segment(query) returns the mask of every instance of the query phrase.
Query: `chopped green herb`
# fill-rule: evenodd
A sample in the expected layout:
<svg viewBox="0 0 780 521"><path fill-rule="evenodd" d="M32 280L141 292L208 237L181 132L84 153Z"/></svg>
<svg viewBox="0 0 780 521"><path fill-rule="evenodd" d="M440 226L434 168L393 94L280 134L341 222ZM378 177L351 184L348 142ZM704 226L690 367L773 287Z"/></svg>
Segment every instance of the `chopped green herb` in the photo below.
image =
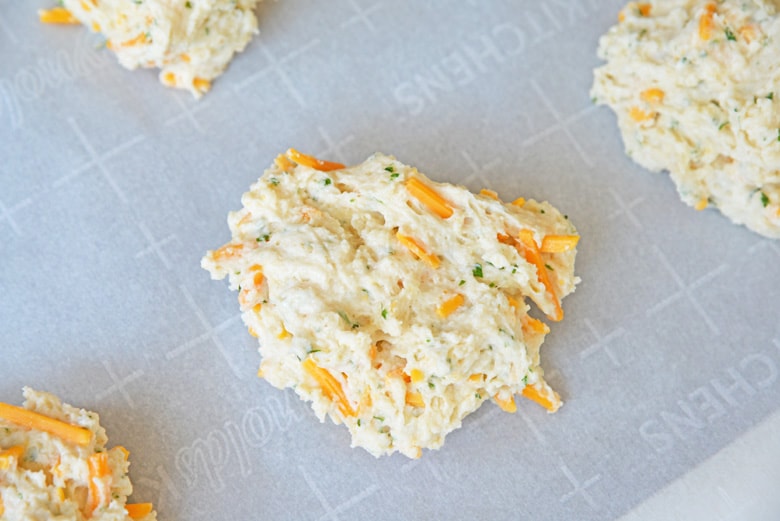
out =
<svg viewBox="0 0 780 521"><path fill-rule="evenodd" d="M766 208L770 202L768 197L762 190L761 193L761 202L764 208Z"/></svg>
<svg viewBox="0 0 780 521"><path fill-rule="evenodd" d="M432 382L428 382L428 384L429 388L433 389L435 387L433 383Z"/></svg>
<svg viewBox="0 0 780 521"><path fill-rule="evenodd" d="M373 416L373 418L379 421L383 422L385 419L384 417L378 416Z"/></svg>
<svg viewBox="0 0 780 521"><path fill-rule="evenodd" d="M332 184L332 180L329 178L325 178L323 182L325 186L331 185Z"/></svg>
<svg viewBox="0 0 780 521"><path fill-rule="evenodd" d="M238 285L238 291L241 292L242 288L242 286L240 285Z"/></svg>
<svg viewBox="0 0 780 521"><path fill-rule="evenodd" d="M395 172L394 171L394 167L391 165L386 167L385 166L385 170L391 173Z"/></svg>
<svg viewBox="0 0 780 521"><path fill-rule="evenodd" d="M461 279L458 284L459 286L463 286L466 282L465 280Z"/></svg>
<svg viewBox="0 0 780 521"><path fill-rule="evenodd" d="M270 239L270 234L264 234L257 238L256 237L256 242L268 242Z"/></svg>
<svg viewBox="0 0 780 521"><path fill-rule="evenodd" d="M355 329L360 327L359 323L352 322L348 316L344 311L338 311L339 316L349 325L350 325L352 329Z"/></svg>
<svg viewBox="0 0 780 521"><path fill-rule="evenodd" d="M483 277L483 272L482 265L480 264L476 264L472 271L474 277L480 278Z"/></svg>
<svg viewBox="0 0 780 521"><path fill-rule="evenodd" d="M475 397L476 399L480 399L482 398L480 394L481 393L475 393Z"/></svg>
<svg viewBox="0 0 780 521"><path fill-rule="evenodd" d="M496 286L495 282L490 282L489 287L492 288L496 287Z"/></svg>
<svg viewBox="0 0 780 521"><path fill-rule="evenodd" d="M526 375L522 378L522 382L526 385L528 385L528 375Z"/></svg>
<svg viewBox="0 0 780 521"><path fill-rule="evenodd" d="M545 214L545 210L544 209L540 209L540 213Z"/></svg>
<svg viewBox="0 0 780 521"><path fill-rule="evenodd" d="M727 39L727 40L732 41L736 41L736 37L732 30L728 27L726 27L724 32Z"/></svg>
<svg viewBox="0 0 780 521"><path fill-rule="evenodd" d="M360 427L361 425L361 420L359 417L357 420L357 426Z"/></svg>
<svg viewBox="0 0 780 521"><path fill-rule="evenodd" d="M279 179L275 177L271 177L269 180L270 184L274 186L277 186L279 183Z"/></svg>
<svg viewBox="0 0 780 521"><path fill-rule="evenodd" d="M766 99L773 100L773 92L770 92L766 97Z"/></svg>
<svg viewBox="0 0 780 521"><path fill-rule="evenodd" d="M727 122L724 122L719 125L718 130L722 130L723 128L729 124L728 120Z"/></svg>
<svg viewBox="0 0 780 521"><path fill-rule="evenodd" d="M392 173L394 174L391 174L390 178L393 179L394 179L398 178L400 174L396 173Z"/></svg>
<svg viewBox="0 0 780 521"><path fill-rule="evenodd" d="M186 1L185 6L186 8L191 9L192 7L192 5L190 1L188 1L190 0Z"/></svg>
<svg viewBox="0 0 780 521"><path fill-rule="evenodd" d="M387 319L388 312L387 309L382 309L381 314L381 316L384 318L382 319Z"/></svg>
<svg viewBox="0 0 780 521"><path fill-rule="evenodd" d="M511 273L514 274L517 272L517 268L515 266L514 268L513 266L512 271Z"/></svg>
<svg viewBox="0 0 780 521"><path fill-rule="evenodd" d="M317 353L315 352L319 352L322 350L318 349L312 349L308 351L308 354Z"/></svg>
<svg viewBox="0 0 780 521"><path fill-rule="evenodd" d="M555 270L549 265L550 264L545 263L545 266L548 270L553 271Z"/></svg>

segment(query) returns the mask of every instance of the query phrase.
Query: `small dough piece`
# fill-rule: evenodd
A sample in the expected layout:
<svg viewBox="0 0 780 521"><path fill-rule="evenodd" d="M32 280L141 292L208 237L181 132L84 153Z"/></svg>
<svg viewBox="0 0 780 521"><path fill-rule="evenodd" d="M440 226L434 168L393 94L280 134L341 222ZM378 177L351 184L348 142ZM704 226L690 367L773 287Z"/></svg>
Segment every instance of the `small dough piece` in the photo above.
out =
<svg viewBox="0 0 780 521"><path fill-rule="evenodd" d="M653 171L668 170L683 201L698 209L714 206L733 221L767 237L780 238L780 20L777 0L724 0L716 2L704 0L657 0L630 3L620 12L619 22L600 39L598 54L607 63L594 71L595 79L591 94L596 103L608 105L615 111L627 154L641 165Z"/></svg>
<svg viewBox="0 0 780 521"><path fill-rule="evenodd" d="M258 0L63 0L64 6L82 23L93 31L102 33L107 39L106 46L115 52L121 65L129 69L141 67L160 67L159 79L166 86L189 90L197 98L209 90L211 81L224 71L234 54L242 51L257 31L257 20L253 11Z"/></svg>
<svg viewBox="0 0 780 521"><path fill-rule="evenodd" d="M228 276L231 289L238 290L243 319L251 334L259 338L262 361L258 375L279 389L290 387L311 405L321 422L326 416L349 427L353 446L361 446L377 457L399 451L408 457L419 457L423 448L440 448L446 436L486 400L494 399L504 410L514 411L514 394L522 393L555 411L562 402L544 381L538 352L549 327L528 315L527 298L554 320L562 319L559 300L573 291L578 280L573 273L577 238L574 226L550 204L529 200L503 204L491 190L475 196L462 186L433 182L415 169L379 153L351 169L291 152L279 158L242 197L243 209L228 215L233 241L205 256L201 264L216 280ZM562 237L565 244L557 253L539 252L546 236Z"/></svg>
<svg viewBox="0 0 780 521"><path fill-rule="evenodd" d="M87 519L91 521L156 521L156 511L143 514L148 508L129 507L135 518L126 511L126 499L132 492L132 486L127 473L129 464L127 451L121 447L106 449L107 437L96 413L64 404L54 395L25 387L24 392L25 402L23 408L51 419L69 429L75 427L85 435L83 444L74 443L57 434L23 426L0 415L0 520L9 521L55 519L65 521L81 521Z"/></svg>

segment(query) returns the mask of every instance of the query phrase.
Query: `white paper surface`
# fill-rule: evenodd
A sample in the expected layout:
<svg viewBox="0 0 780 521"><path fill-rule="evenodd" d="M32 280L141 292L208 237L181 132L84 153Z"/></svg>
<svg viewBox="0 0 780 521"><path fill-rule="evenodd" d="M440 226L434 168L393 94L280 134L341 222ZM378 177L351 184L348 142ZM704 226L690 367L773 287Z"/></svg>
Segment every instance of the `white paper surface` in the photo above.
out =
<svg viewBox="0 0 780 521"><path fill-rule="evenodd" d="M160 86L153 71L125 71L84 27L42 26L35 13L50 2L0 0L0 401L20 403L23 384L54 392L69 403L99 411L111 442L130 448L136 501L154 501L161 520L220 519L616 519L704 461L780 408L780 245L734 225L714 211L697 212L681 204L667 175L645 172L625 157L612 113L591 105L588 95L598 36L614 22L622 2L593 0L495 1L288 0L259 6L260 34L202 100ZM521 196L548 200L569 216L582 235L576 269L584 282L564 303L567 320L554 326L543 349L543 366L567 404L554 416L525 401L512 416L487 403L448 439L443 449L413 462L400 455L378 460L350 446L346 429L318 420L290 391L280 392L254 376L260 360L254 342L240 322L236 296L198 267L202 253L229 240L226 213L240 207L240 196L279 152L289 147L354 165L378 150L392 154L437 180L496 190L506 201ZM769 433L755 451L777 447Z"/></svg>

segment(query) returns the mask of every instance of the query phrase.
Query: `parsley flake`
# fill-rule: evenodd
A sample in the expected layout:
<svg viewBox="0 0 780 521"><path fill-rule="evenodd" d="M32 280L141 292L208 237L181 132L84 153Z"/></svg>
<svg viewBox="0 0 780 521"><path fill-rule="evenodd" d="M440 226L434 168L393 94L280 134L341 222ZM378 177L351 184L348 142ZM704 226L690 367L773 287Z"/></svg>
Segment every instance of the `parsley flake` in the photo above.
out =
<svg viewBox="0 0 780 521"><path fill-rule="evenodd" d="M736 41L736 37L732 30L730 28L726 27L724 31L726 36L727 40L732 41Z"/></svg>
<svg viewBox="0 0 780 521"><path fill-rule="evenodd" d="M257 238L256 237L256 242L268 242L270 239L270 234L264 234Z"/></svg>
<svg viewBox="0 0 780 521"><path fill-rule="evenodd" d="M766 99L773 100L773 92L770 92L766 97Z"/></svg>
<svg viewBox="0 0 780 521"><path fill-rule="evenodd" d="M549 265L550 264L545 263L545 266L548 270L553 271L555 270Z"/></svg>
<svg viewBox="0 0 780 521"><path fill-rule="evenodd" d="M186 0L185 6L186 8L191 9L192 7L192 3L188 0L187 2Z"/></svg>
<svg viewBox="0 0 780 521"><path fill-rule="evenodd" d="M760 192L761 196L761 202L764 208L766 208L770 202L768 196L762 191Z"/></svg>
<svg viewBox="0 0 780 521"><path fill-rule="evenodd" d="M381 314L381 315L383 319L387 319L388 312L387 309L382 309Z"/></svg>
<svg viewBox="0 0 780 521"><path fill-rule="evenodd" d="M483 272L482 265L480 264L476 264L472 271L474 277L481 278L483 277Z"/></svg>
<svg viewBox="0 0 780 521"><path fill-rule="evenodd" d="M269 180L269 183L274 186L280 185L279 184L279 179L275 177L271 177Z"/></svg>
<svg viewBox="0 0 780 521"><path fill-rule="evenodd" d="M460 280L458 285L461 286L462 286L467 282L464 280Z"/></svg>
<svg viewBox="0 0 780 521"><path fill-rule="evenodd" d="M400 174L398 173L392 173L390 176L391 179L396 179L398 178Z"/></svg>
<svg viewBox="0 0 780 521"><path fill-rule="evenodd" d="M391 173L395 172L394 171L394 167L391 165L386 167L385 166L385 170Z"/></svg>
<svg viewBox="0 0 780 521"><path fill-rule="evenodd" d="M332 180L330 178L326 178L323 180L323 184L326 186L330 185L332 184Z"/></svg>

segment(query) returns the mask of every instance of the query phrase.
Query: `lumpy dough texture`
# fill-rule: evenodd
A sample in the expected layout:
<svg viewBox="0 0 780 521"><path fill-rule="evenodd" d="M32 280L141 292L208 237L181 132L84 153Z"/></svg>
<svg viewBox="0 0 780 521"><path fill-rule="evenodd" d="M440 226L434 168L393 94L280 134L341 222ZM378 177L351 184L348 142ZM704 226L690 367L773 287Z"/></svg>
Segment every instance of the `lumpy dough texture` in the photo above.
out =
<svg viewBox="0 0 780 521"><path fill-rule="evenodd" d="M104 428L100 426L98 414L64 404L55 395L24 388L25 402L23 408L84 430L85 444L77 444L49 432L19 425L0 417L0 518L4 521L20 521L54 519L61 521L156 521L156 514L149 505L134 505L129 507L132 515L127 510L127 498L133 492L128 473L128 452L122 447L106 448L107 438Z"/></svg>
<svg viewBox="0 0 780 521"><path fill-rule="evenodd" d="M155 67L160 69L159 78L164 85L188 90L197 97L209 90L211 81L224 71L234 54L243 50L257 31L257 20L253 11L258 0L63 0L64 6L84 25L106 37L106 46L116 54L119 61L125 68Z"/></svg>
<svg viewBox="0 0 780 521"><path fill-rule="evenodd" d="M618 23L601 38L598 53L607 63L596 69L592 95L597 103L608 105L615 111L627 154L643 166L653 171L668 170L683 201L699 209L715 207L732 220L768 237L780 238L780 51L780 21L777 14L778 2L770 0L725 0L717 2L698 0L667 0L631 3L621 11Z"/></svg>
<svg viewBox="0 0 780 521"><path fill-rule="evenodd" d="M215 279L229 277L231 289L238 290L243 319L252 334L259 338L262 358L259 374L276 388L290 387L311 405L321 421L327 416L348 427L354 444L377 456L397 451L416 458L423 448L439 448L449 432L459 427L463 418L491 398L508 411L515 410L514 394L523 393L554 412L562 402L544 380L538 353L549 327L529 314L529 300L554 321L562 318L560 299L573 291L577 280L573 272L577 238L574 226L550 204L529 200L503 204L492 191L476 195L462 187L435 182L390 156L377 154L352 169L329 164L327 172L293 163L284 155L242 196L243 208L228 217L233 241L207 254L202 263ZM560 240L555 252L544 252L552 238Z"/></svg>

